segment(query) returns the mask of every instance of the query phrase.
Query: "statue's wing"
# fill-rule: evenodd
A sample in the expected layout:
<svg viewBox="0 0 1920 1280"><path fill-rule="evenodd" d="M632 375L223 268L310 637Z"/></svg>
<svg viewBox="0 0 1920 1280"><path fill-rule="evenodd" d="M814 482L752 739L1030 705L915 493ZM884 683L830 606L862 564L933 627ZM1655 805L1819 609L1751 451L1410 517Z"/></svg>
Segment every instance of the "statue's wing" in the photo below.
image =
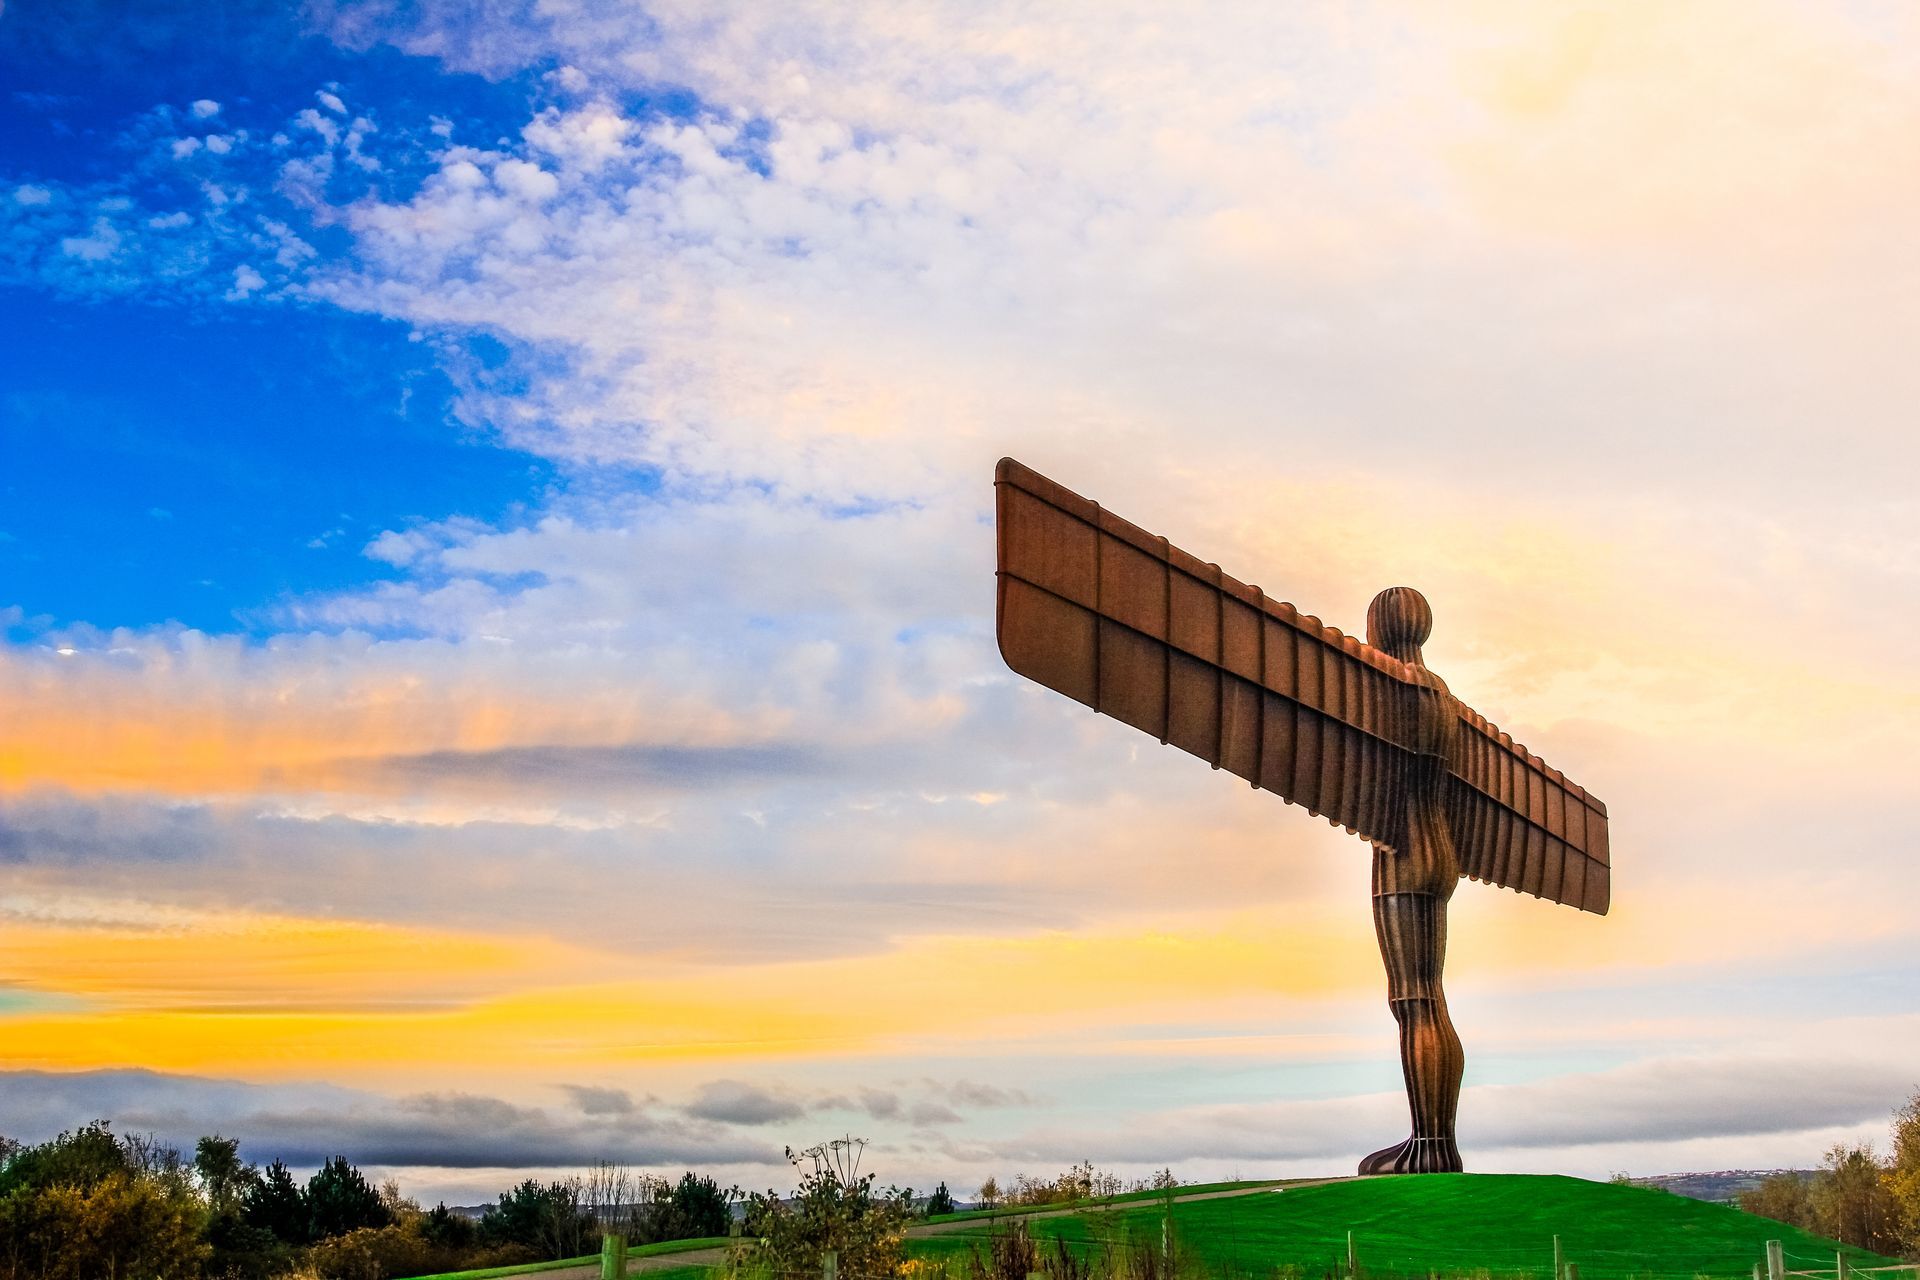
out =
<svg viewBox="0 0 1920 1280"><path fill-rule="evenodd" d="M1462 871L1470 877L1602 915L1610 905L1610 858L1605 805L1478 715L1464 707L1449 764L1450 779L1445 808Z"/></svg>
<svg viewBox="0 0 1920 1280"><path fill-rule="evenodd" d="M1402 663L1246 585L1008 458L997 466L998 597L997 628L1001 651L1012 670L1204 759L1369 840L1390 844L1400 827L1401 776L1409 759L1398 733Z"/></svg>

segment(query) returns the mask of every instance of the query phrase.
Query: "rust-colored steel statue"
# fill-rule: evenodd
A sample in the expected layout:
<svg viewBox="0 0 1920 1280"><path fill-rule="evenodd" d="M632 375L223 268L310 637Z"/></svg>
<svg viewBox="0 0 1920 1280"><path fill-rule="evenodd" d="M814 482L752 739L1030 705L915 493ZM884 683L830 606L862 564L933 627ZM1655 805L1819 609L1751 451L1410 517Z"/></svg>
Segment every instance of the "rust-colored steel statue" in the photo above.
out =
<svg viewBox="0 0 1920 1280"><path fill-rule="evenodd" d="M1374 921L1396 1022L1412 1120L1411 1137L1364 1159L1360 1173L1459 1171L1454 1119L1465 1060L1442 991L1447 904L1461 875L1599 914L1610 904L1606 807L1457 700L1421 660L1433 618L1424 597L1405 586L1382 591L1369 606L1366 644L1252 588L1007 458L997 468L998 586L997 627L1001 651L1012 670L1212 763L1371 842Z"/></svg>

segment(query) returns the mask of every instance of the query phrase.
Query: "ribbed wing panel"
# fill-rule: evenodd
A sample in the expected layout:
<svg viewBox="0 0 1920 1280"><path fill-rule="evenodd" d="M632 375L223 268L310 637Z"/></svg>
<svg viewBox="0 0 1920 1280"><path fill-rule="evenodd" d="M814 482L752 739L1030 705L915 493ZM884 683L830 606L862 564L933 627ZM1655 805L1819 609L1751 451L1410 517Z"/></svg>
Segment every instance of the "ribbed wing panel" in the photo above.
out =
<svg viewBox="0 0 1920 1280"><path fill-rule="evenodd" d="M1009 459L996 471L999 569L997 628L1002 653L1012 670L1264 788L1366 839L1391 844L1402 827L1403 773L1408 758L1401 744L1400 662L1250 587Z"/></svg>
<svg viewBox="0 0 1920 1280"><path fill-rule="evenodd" d="M1610 904L1610 856L1605 805L1478 715L1464 707L1449 766L1448 819L1463 873L1470 877L1599 914L1606 914Z"/></svg>

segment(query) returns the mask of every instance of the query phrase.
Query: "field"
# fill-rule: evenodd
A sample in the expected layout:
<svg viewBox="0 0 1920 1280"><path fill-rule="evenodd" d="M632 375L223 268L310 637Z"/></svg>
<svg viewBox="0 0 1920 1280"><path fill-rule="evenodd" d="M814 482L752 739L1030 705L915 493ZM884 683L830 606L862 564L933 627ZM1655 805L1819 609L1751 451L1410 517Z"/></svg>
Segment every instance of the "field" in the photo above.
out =
<svg viewBox="0 0 1920 1280"><path fill-rule="evenodd" d="M1179 1194L1208 1196L1171 1204L1171 1240L1180 1275L1255 1280L1331 1280L1345 1275L1349 1231L1363 1279L1460 1275L1492 1280L1551 1280L1554 1236L1583 1280L1749 1280L1768 1240L1782 1240L1789 1272L1814 1273L1811 1280L1834 1280L1836 1249L1846 1255L1849 1272L1893 1265L1898 1261L1839 1245L1733 1208L1644 1187L1596 1183L1560 1176L1428 1175L1293 1185L1246 1183L1181 1188ZM1022 1221L1050 1255L1058 1241L1099 1275L1101 1257L1132 1249L1159 1254L1168 1206L1157 1192L1082 1209L958 1214L909 1229L908 1254L929 1264L958 1263L975 1251L989 1254L993 1238ZM636 1250L630 1274L653 1280L702 1280L724 1241L700 1241ZM594 1259L547 1265L571 1277L598 1274ZM1909 1271L1860 1280L1920 1280ZM671 1255L687 1250L692 1266Z"/></svg>
<svg viewBox="0 0 1920 1280"><path fill-rule="evenodd" d="M1173 1205L1172 1222L1176 1251L1214 1274L1267 1275L1291 1266L1305 1278L1344 1273L1349 1230L1363 1274L1394 1275L1489 1272L1496 1276L1550 1276L1555 1234L1583 1280L1620 1277L1749 1277L1769 1238L1783 1240L1789 1270L1834 1273L1836 1244L1730 1207L1692 1200L1659 1190L1597 1183L1557 1176L1429 1175L1355 1180ZM1128 1205L1030 1221L1034 1235L1065 1240L1084 1255L1112 1248L1160 1248L1162 1204ZM1007 1222L970 1223L950 1233L913 1240L914 1253L933 1258L970 1250ZM1849 1269L1889 1265L1894 1260L1847 1248Z"/></svg>

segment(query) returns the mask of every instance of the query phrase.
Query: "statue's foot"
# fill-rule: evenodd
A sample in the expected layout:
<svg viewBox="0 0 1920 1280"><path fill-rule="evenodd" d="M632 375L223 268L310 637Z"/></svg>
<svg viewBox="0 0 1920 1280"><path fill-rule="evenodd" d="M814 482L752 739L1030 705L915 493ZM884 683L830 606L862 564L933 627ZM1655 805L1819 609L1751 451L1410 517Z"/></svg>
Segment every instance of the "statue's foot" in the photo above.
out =
<svg viewBox="0 0 1920 1280"><path fill-rule="evenodd" d="M1414 1173L1462 1172L1463 1164L1454 1141L1450 1138L1429 1138L1411 1137L1401 1143L1373 1153L1362 1160L1358 1171L1361 1176L1385 1174Z"/></svg>

